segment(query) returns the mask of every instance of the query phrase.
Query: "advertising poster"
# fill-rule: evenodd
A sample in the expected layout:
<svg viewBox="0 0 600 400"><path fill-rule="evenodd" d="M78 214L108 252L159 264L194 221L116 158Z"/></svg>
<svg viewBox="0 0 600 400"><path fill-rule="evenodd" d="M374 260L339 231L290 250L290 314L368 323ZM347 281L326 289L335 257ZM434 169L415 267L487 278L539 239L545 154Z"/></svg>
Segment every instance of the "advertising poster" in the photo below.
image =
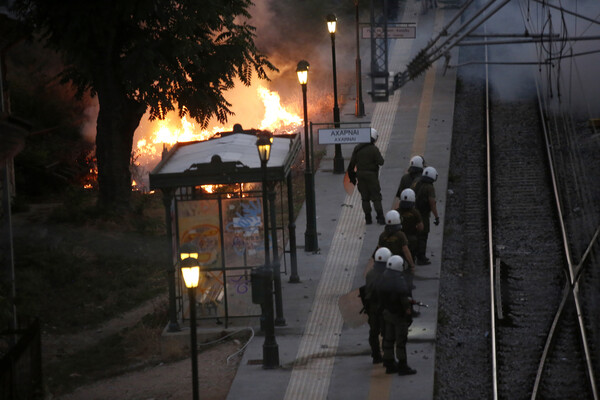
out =
<svg viewBox="0 0 600 400"><path fill-rule="evenodd" d="M221 231L219 213L218 200L214 199L207 200L179 201L177 205L178 229L180 246L186 243L191 243L195 245L199 252L198 260L201 267L213 269L221 269L223 263L221 257ZM202 317L219 316L225 316L224 299L223 270L214 270L202 273L197 291L198 315Z"/></svg>
<svg viewBox="0 0 600 400"><path fill-rule="evenodd" d="M262 203L261 198L240 198L236 199L223 199L223 224L225 247L226 268L250 266L257 266L264 263L264 237Z"/></svg>
<svg viewBox="0 0 600 400"><path fill-rule="evenodd" d="M225 263L227 270L227 294L228 314L234 316L242 316L260 314L260 307L252 303L250 277L251 268L264 264L265 257L264 246L264 231L262 205L262 198L238 198L234 199L223 199L222 207L223 213L223 228Z"/></svg>
<svg viewBox="0 0 600 400"><path fill-rule="evenodd" d="M222 199L222 222L219 218L219 199L184 201L177 202L179 244L192 243L199 249L198 261L202 267L210 269L201 274L201 280L197 289L198 317L250 316L260 314L260 306L252 304L250 274L252 268L263 264L265 259L262 202L260 198L238 198L234 199ZM221 248L221 229L223 238L223 248ZM225 284L228 291L223 290ZM228 306L225 310L225 300Z"/></svg>

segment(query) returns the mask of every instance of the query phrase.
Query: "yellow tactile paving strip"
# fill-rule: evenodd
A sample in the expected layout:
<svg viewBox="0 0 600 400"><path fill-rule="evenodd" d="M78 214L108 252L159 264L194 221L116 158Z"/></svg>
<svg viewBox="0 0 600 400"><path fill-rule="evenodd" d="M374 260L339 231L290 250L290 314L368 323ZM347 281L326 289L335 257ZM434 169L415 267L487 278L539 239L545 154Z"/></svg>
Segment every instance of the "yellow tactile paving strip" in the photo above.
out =
<svg viewBox="0 0 600 400"><path fill-rule="evenodd" d="M299 348L296 360L286 392L285 399L309 399L314 400L326 398L343 322L338 306L338 298L350 291L358 263L364 235L364 224L359 194L356 189L351 196L346 196L345 203L353 207L342 207L330 249L316 294L311 314L308 320ZM377 144L384 157L390 137L395 113L398 108L399 96L398 91L385 103L378 103L373 114L372 125L379 133Z"/></svg>

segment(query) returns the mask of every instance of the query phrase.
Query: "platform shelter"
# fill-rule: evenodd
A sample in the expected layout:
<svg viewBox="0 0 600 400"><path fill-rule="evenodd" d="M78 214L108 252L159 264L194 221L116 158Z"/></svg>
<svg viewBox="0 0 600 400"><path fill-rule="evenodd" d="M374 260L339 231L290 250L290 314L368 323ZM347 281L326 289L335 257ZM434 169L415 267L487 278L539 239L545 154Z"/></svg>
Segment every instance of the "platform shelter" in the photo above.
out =
<svg viewBox="0 0 600 400"><path fill-rule="evenodd" d="M178 331L182 322L186 320L185 291L179 270L179 250L185 243L192 243L199 251L199 262L203 271L197 297L197 320L212 320L227 327L231 318L260 316L260 306L251 302L250 271L265 264L264 229L270 233L269 248L273 267L284 273L296 271L296 253L292 177L292 168L301 149L299 134L274 135L265 175L270 199L270 227L264 227L262 188L263 172L256 145L257 135L269 132L254 129L244 130L237 124L234 131L219 133L209 140L179 143L164 154L161 161L149 175L150 189L162 191L165 209L168 242L165 246L171 261L167 268L169 292L169 325L166 331Z"/></svg>

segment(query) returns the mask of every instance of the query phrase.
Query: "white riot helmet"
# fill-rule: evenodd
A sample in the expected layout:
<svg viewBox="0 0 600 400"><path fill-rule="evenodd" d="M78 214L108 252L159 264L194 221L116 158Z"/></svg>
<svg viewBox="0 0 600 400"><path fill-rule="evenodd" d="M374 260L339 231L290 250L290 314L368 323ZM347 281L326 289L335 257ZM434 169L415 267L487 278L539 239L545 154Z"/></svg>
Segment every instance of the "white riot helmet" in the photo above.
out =
<svg viewBox="0 0 600 400"><path fill-rule="evenodd" d="M417 156L413 156L410 161L409 167L414 167L418 168L423 169L425 165L425 161L423 157L419 155L415 155Z"/></svg>
<svg viewBox="0 0 600 400"><path fill-rule="evenodd" d="M387 263L388 259L392 256L392 252L386 247L381 247L375 252L374 259L375 262L380 262Z"/></svg>
<svg viewBox="0 0 600 400"><path fill-rule="evenodd" d="M414 203L416 201L416 197L415 193L413 189L407 188L408 189L404 189L401 193L400 200L402 202Z"/></svg>
<svg viewBox="0 0 600 400"><path fill-rule="evenodd" d="M412 209L415 205L416 197L415 193L413 189L407 188L402 191L400 197L399 208L403 210Z"/></svg>
<svg viewBox="0 0 600 400"><path fill-rule="evenodd" d="M404 260L401 256L397 255L392 255L388 260L386 266L386 268L392 270L400 272L404 272Z"/></svg>
<svg viewBox="0 0 600 400"><path fill-rule="evenodd" d="M401 220L399 212L396 210L391 210L386 213L385 217L385 221L386 225L397 225L401 224Z"/></svg>
<svg viewBox="0 0 600 400"><path fill-rule="evenodd" d="M371 141L374 143L378 138L378 133L376 129L372 128L371 129L370 133Z"/></svg>
<svg viewBox="0 0 600 400"><path fill-rule="evenodd" d="M432 181L436 181L438 176L437 170L435 168L431 167L426 167L423 171L422 176L424 177L428 177L432 179Z"/></svg>

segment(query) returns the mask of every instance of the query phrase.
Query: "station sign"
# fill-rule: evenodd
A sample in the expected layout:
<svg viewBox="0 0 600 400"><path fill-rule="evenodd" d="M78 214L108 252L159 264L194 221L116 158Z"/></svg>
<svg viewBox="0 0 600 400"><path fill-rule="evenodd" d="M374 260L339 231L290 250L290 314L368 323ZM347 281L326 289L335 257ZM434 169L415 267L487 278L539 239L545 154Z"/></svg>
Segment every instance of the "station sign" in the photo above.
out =
<svg viewBox="0 0 600 400"><path fill-rule="evenodd" d="M412 39L416 38L416 26L404 25L397 25L393 26L387 25L387 39L404 38ZM383 27L377 27L373 30L370 26L365 26L367 27L362 27L362 39L370 39L374 30L374 38L384 38L384 32Z"/></svg>
<svg viewBox="0 0 600 400"><path fill-rule="evenodd" d="M348 144L369 143L371 139L370 136L371 128L344 128L322 129L318 129L318 140L319 144Z"/></svg>

